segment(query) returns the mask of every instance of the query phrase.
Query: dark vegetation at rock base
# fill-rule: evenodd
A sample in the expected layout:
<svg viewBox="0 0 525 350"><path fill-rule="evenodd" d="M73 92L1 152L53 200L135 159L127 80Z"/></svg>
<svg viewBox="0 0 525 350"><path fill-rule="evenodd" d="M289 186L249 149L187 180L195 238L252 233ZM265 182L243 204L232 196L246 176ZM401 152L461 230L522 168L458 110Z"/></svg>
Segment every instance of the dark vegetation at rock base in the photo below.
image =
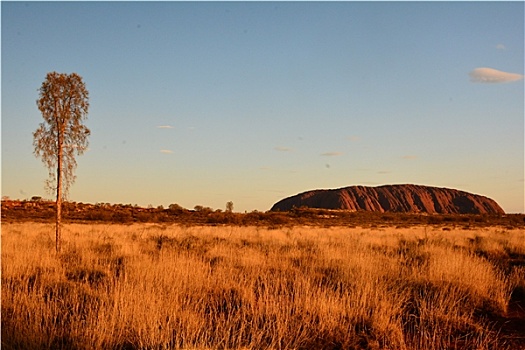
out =
<svg viewBox="0 0 525 350"><path fill-rule="evenodd" d="M238 213L213 209L199 206L194 210L185 209L176 204L172 204L167 209L160 206L156 208L151 207L145 208L129 204L113 204L105 203L91 204L67 202L63 204L63 214L65 222L90 222L123 223L127 224L136 223L169 223L185 225L226 225L275 227L305 225L330 226L356 226L369 227L396 226L403 227L415 225L437 225L454 227L471 228L497 225L509 228L525 228L525 214L441 214L377 212L321 209L302 207L293 209L289 211L277 211ZM53 222L55 210L55 202L36 200L28 201L10 200L2 200L1 220L5 222L30 221Z"/></svg>

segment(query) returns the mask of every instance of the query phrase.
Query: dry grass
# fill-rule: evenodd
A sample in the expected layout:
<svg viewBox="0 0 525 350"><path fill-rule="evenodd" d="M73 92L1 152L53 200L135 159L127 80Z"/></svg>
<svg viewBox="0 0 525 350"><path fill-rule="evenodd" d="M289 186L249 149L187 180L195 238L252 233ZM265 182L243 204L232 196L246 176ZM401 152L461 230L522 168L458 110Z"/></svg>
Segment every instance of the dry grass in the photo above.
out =
<svg viewBox="0 0 525 350"><path fill-rule="evenodd" d="M521 230L484 229L476 231L427 229L423 227L404 229L381 229L298 227L273 230L253 227L191 227L148 224L134 225L67 225L64 229L65 244L62 254L54 254L53 227L47 223L2 224L2 349L219 349L502 349L516 346L499 332L500 325L491 320L506 317L513 292L525 289L525 272L522 267L508 265L505 261L525 256L525 233Z"/></svg>

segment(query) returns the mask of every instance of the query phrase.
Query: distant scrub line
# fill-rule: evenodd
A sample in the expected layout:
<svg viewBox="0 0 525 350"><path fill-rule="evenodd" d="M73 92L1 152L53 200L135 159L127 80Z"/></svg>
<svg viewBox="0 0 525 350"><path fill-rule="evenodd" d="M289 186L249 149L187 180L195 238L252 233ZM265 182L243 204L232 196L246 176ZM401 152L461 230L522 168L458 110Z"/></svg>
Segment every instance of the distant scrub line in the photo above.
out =
<svg viewBox="0 0 525 350"><path fill-rule="evenodd" d="M354 212L349 211L306 208L297 208L289 211L281 212L277 211L237 213L229 211L216 210L201 206L196 206L194 210L185 209L176 204L172 204L166 209L161 206L144 208L135 205L111 204L106 203L90 204L68 202L63 204L63 217L67 222L150 223L170 223L207 225L268 226L273 227L301 225L328 226L362 226L371 227L383 225L405 227L415 225L446 225L454 227L458 226L464 228L485 227L497 225L509 228L525 228L525 214L494 215L464 214L448 214L384 213L362 211ZM2 218L3 222L34 221L50 222L54 219L55 206L54 202L38 201L2 201Z"/></svg>

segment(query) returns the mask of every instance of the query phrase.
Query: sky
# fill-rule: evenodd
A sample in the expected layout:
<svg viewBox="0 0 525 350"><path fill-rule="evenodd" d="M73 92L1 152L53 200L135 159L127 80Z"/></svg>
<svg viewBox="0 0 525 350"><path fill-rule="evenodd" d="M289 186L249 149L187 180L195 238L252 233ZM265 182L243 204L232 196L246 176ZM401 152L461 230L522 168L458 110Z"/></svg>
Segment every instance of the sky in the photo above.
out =
<svg viewBox="0 0 525 350"><path fill-rule="evenodd" d="M524 2L72 2L1 2L1 117L2 195L22 199L38 196L53 198L44 188L48 173L42 161L34 156L32 134L43 120L36 104L38 91L48 72L78 73L89 91L90 108L86 125L91 131L88 152L77 158L76 181L70 189L69 200L80 202L167 206L173 202L190 209L198 205L224 210L228 200L234 202L234 211L265 211L281 199L307 190L337 188L354 185L417 184L458 189L494 198L507 213L524 213Z"/></svg>

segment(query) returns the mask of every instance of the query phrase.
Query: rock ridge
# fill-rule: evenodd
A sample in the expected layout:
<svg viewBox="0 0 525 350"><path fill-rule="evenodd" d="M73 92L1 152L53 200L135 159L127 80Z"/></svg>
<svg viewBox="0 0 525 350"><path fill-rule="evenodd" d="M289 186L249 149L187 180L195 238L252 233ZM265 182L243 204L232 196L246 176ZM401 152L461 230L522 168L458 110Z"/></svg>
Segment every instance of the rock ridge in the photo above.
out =
<svg viewBox="0 0 525 350"><path fill-rule="evenodd" d="M363 186L352 186L336 189L314 190L301 193L281 200L273 205L270 211L288 211L294 208L304 207L356 211L390 212L456 214L505 214L504 210L491 198L455 189L409 184L402 185L384 185L375 187Z"/></svg>

